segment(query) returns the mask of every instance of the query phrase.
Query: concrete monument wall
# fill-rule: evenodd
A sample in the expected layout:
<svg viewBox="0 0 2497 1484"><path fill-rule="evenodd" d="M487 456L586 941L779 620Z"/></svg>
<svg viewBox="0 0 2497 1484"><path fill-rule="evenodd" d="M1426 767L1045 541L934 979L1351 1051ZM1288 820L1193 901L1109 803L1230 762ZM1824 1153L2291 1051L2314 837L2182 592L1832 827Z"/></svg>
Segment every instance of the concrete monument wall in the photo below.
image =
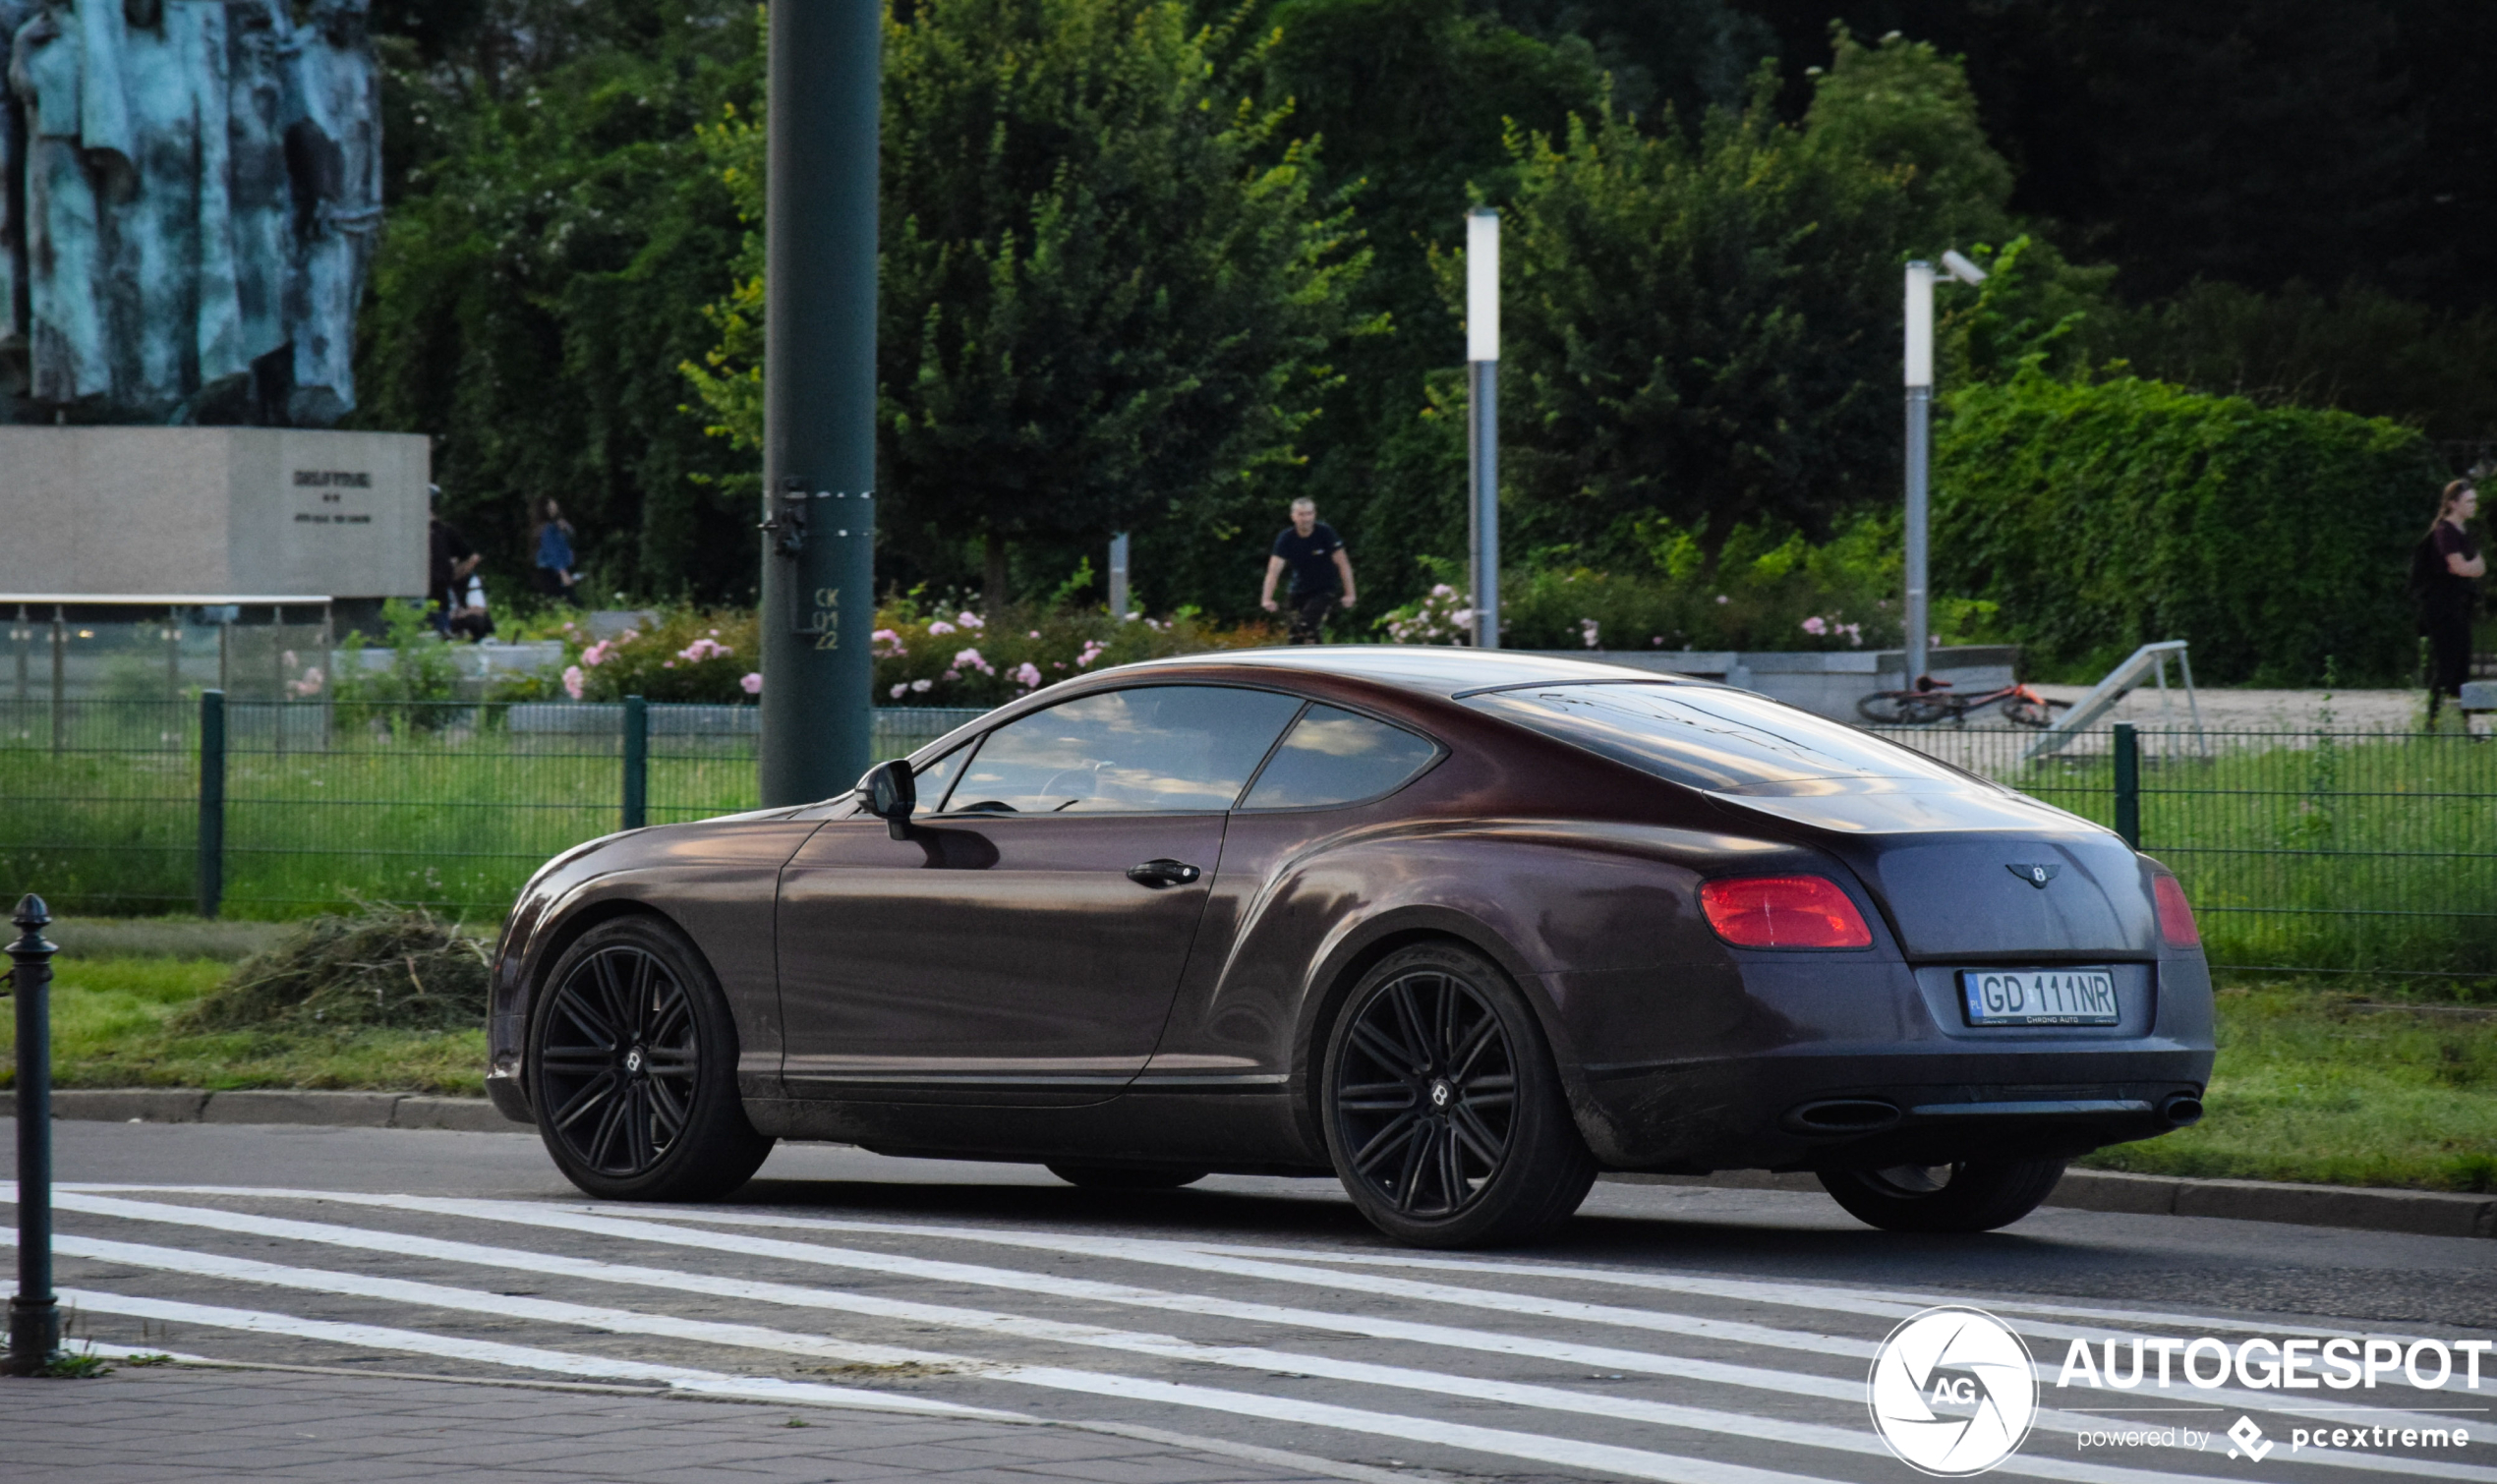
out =
<svg viewBox="0 0 2497 1484"><path fill-rule="evenodd" d="M60 428L0 426L0 592L19 594L326 596L347 599L423 598L427 587L430 440L415 434L237 428Z"/></svg>

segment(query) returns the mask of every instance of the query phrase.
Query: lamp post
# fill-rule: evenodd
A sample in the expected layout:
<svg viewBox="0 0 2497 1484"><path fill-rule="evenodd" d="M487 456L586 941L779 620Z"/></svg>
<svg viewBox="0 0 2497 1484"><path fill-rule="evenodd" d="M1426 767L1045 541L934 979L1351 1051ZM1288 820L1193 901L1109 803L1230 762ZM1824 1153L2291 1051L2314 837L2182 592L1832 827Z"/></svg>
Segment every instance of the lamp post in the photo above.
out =
<svg viewBox="0 0 2497 1484"><path fill-rule="evenodd" d="M1917 259L1905 265L1904 371L1906 409L1906 456L1904 606L1906 689L1914 689L1927 672L1930 644L1929 573L1929 526L1930 424L1934 377L1934 294L1938 272L1932 263ZM1982 283L1988 275L1955 250L1943 256L1943 268L1953 278L1971 285Z"/></svg>
<svg viewBox="0 0 2497 1484"><path fill-rule="evenodd" d="M876 0L810 0L769 8L769 37L765 460L761 599L761 801L765 806L800 805L849 789L870 762L872 728L870 632L873 628L874 420L881 9Z"/></svg>
<svg viewBox="0 0 2497 1484"><path fill-rule="evenodd" d="M1483 649L1499 648L1499 538L1496 376L1499 354L1499 217L1495 210L1478 207L1467 218L1467 349L1469 395L1470 532L1475 646Z"/></svg>

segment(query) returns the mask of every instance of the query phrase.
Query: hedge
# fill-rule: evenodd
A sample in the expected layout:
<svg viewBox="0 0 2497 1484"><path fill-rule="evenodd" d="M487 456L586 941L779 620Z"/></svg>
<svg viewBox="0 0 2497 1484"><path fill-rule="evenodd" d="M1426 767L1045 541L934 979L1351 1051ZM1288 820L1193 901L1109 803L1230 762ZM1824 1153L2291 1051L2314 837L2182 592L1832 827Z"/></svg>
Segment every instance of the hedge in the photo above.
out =
<svg viewBox="0 0 2497 1484"><path fill-rule="evenodd" d="M2432 520L2443 470L2423 434L2386 420L2196 394L2170 384L2128 377L2074 384L2034 373L1951 393L1936 431L1935 591L1992 600L2036 673L2093 677L2142 642L2185 638L2197 679L2206 683L2315 685L2332 659L2341 684L2405 683L2416 672L2417 637L2406 587L2408 550Z"/></svg>

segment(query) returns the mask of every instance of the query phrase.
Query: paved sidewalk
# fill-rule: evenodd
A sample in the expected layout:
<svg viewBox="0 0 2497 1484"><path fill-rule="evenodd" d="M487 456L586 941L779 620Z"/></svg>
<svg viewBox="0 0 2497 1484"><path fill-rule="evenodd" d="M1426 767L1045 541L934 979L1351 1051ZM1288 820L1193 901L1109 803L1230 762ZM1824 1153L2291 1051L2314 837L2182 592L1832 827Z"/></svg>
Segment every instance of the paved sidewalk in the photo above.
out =
<svg viewBox="0 0 2497 1484"><path fill-rule="evenodd" d="M729 1478L761 1484L943 1480L950 1484L1282 1484L1319 1475L1164 1443L1074 1429L595 1392L249 1370L170 1367L131 1370L87 1381L0 1379L0 1455L9 1478L64 1478L90 1484L164 1484L168 1481L300 1481L322 1484L491 1479L495 1484L630 1484ZM1376 1472L1334 1465L1336 1478Z"/></svg>

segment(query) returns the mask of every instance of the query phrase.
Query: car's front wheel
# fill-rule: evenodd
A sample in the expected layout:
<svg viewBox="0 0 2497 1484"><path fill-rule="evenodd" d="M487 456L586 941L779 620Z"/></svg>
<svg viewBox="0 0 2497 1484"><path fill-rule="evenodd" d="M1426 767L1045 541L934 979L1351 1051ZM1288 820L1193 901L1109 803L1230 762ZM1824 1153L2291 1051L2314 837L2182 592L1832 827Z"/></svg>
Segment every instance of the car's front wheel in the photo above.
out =
<svg viewBox="0 0 2497 1484"><path fill-rule="evenodd" d="M533 1107L545 1144L564 1175L588 1194L604 1198L657 1201L712 1199L738 1188L759 1168L774 1142L751 1127L739 1100L734 1079L738 1037L725 998L700 950L670 924L637 915L593 927L561 955L546 979L533 1015L527 1056Z"/></svg>
<svg viewBox="0 0 2497 1484"><path fill-rule="evenodd" d="M1866 1224L1888 1230L1925 1233L1969 1232L1996 1229L2025 1217L2046 1199L2064 1173L2065 1162L2053 1160L2013 1160L1932 1166L1902 1166L1865 1171L1825 1171L1818 1175L1825 1188L1846 1210Z"/></svg>
<svg viewBox="0 0 2497 1484"><path fill-rule="evenodd" d="M1355 1204L1378 1228L1403 1241L1433 1247L1482 1246L1531 1240L1558 1227L1581 1205L1596 1176L1596 1163L1573 1123L1550 1053L1530 1005L1497 966L1470 948L1435 942L1394 952L1363 976L1333 1025L1323 1064L1323 1119L1332 1161Z"/></svg>

